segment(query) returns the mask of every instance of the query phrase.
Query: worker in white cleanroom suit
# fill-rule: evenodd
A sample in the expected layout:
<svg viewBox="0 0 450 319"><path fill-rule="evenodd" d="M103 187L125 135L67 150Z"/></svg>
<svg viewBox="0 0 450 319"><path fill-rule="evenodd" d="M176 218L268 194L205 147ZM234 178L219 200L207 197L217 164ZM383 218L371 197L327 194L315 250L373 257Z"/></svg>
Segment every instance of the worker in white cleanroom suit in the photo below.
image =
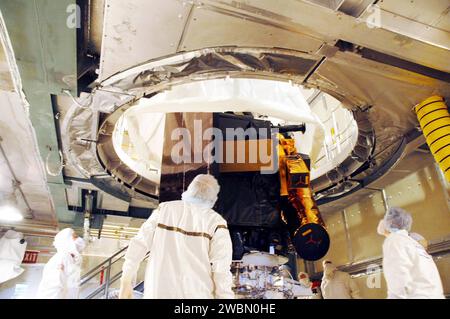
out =
<svg viewBox="0 0 450 319"><path fill-rule="evenodd" d="M37 298L42 299L78 299L81 271L82 258L81 254L85 246L84 240L76 235L73 229L67 228L60 231L55 237L53 244L57 251L44 267L42 279L38 289Z"/></svg>
<svg viewBox="0 0 450 319"><path fill-rule="evenodd" d="M150 251L145 276L144 298L165 298L169 299L178 298L182 299L189 298L234 298L232 287L232 275L230 270L232 259L232 244L226 221L216 212L212 208L217 199L220 187L213 175L197 175L182 196L182 200L161 203L139 230L138 234L130 242L125 258L119 298L132 298L132 289L138 268L145 255Z"/></svg>
<svg viewBox="0 0 450 319"><path fill-rule="evenodd" d="M388 298L397 299L431 298L438 299L444 298L442 284L438 270L431 256L427 253L422 245L412 238L408 234L412 224L412 216L401 208L390 208L387 212L384 218L379 224L377 230L379 234L386 236L383 246L383 271L387 283L388 293Z"/></svg>
<svg viewBox="0 0 450 319"><path fill-rule="evenodd" d="M24 269L20 267L26 251L27 244L23 238L23 234L12 230L8 230L0 240L0 284L9 280L13 279L17 277L23 273Z"/></svg>
<svg viewBox="0 0 450 319"><path fill-rule="evenodd" d="M321 284L321 288L322 294L324 299L361 299L360 293L357 285L350 276L350 275L342 271L338 271L335 265L331 261L325 260L323 263L323 276Z"/></svg>
<svg viewBox="0 0 450 319"><path fill-rule="evenodd" d="M308 274L304 272L299 272L298 275L298 280L301 284L302 285L307 288L311 288L312 287L312 283L311 282Z"/></svg>

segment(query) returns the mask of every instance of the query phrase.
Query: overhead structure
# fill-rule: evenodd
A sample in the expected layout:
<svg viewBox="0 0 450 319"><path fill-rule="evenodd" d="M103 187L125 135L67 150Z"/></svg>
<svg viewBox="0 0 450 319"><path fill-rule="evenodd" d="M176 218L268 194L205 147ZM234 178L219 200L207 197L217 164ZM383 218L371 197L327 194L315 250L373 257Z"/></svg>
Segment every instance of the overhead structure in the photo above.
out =
<svg viewBox="0 0 450 319"><path fill-rule="evenodd" d="M189 89L196 92L187 108L199 112L193 105L215 107L214 112L250 113L256 118L267 118L275 122L291 120L287 125L307 124L302 146L311 158L311 186L317 204L322 205L349 196L357 202L362 190L397 164L411 144L423 139L412 107L430 96L450 97L449 11L445 2L395 0L373 1L354 1L284 0L282 6L271 0L225 1L130 0L58 1L39 0L32 3L20 0L20 4L0 0L3 17L2 38L11 40L6 60L16 61L15 76L20 75L35 130L40 157L47 162L48 174L43 179L51 193L53 210L60 221L73 222L75 214L67 208L80 209L80 191L90 189L114 202L109 208L106 200L99 201L99 211L127 214L156 206L158 202L161 152L149 152L148 162L133 160L134 156L146 157L135 149L145 152L136 121L144 112L150 123L160 123L165 111L178 111L180 104L190 102L178 98ZM242 83L262 83L275 83L272 87L289 87L304 96L311 121L292 116L298 110L278 107L274 101L264 104L241 94ZM212 104L204 90L211 90L220 81L220 86L232 88ZM80 4L80 28L71 28L67 25L74 4ZM285 105L302 105L291 95L291 102L278 100ZM161 125L152 126L157 137L161 135ZM311 144L311 135L324 143ZM22 16L27 23L19 26Z"/></svg>

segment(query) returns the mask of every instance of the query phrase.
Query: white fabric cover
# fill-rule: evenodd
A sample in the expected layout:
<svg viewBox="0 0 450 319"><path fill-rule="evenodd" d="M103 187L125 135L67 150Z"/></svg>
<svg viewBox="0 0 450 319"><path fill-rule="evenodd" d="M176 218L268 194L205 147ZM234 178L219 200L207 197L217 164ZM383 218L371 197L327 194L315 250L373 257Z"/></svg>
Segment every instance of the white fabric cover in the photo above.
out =
<svg viewBox="0 0 450 319"><path fill-rule="evenodd" d="M20 243L23 238L23 234L16 232L12 230L8 230L0 240L0 283L3 283L7 281L15 278L23 273L24 269L20 267L26 251L27 244L26 242Z"/></svg>
<svg viewBox="0 0 450 319"><path fill-rule="evenodd" d="M120 148L120 134L113 134L114 146L121 160L144 176L152 181L159 183L160 172L149 172L142 174L145 167L159 168L161 164L165 113L178 112L250 112L277 118L288 124L293 124L305 122L308 126L308 133L301 136L304 145L310 145L311 149L301 149L302 152L309 153L313 163L322 148L325 137L325 128L316 114L312 112L301 92L300 88L284 82L252 79L218 79L189 83L176 86L149 99L145 98L140 99L137 105L132 107L125 112L120 124L116 124L116 132L121 125L125 125L128 131L130 140L135 145L136 159L133 159Z"/></svg>

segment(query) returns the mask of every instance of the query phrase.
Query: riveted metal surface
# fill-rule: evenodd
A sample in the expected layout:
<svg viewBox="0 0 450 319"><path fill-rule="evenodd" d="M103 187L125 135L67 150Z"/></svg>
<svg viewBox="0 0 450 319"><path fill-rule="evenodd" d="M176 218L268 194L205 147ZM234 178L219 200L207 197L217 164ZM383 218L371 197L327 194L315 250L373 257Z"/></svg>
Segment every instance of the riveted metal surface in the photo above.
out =
<svg viewBox="0 0 450 319"><path fill-rule="evenodd" d="M104 79L118 72L145 61L172 54L176 52L186 24L193 6L189 1L157 0L135 0L131 1L115 0L106 0L100 69L100 79Z"/></svg>
<svg viewBox="0 0 450 319"><path fill-rule="evenodd" d="M191 1L159 0L148 1L142 0L123 1L117 0L107 0L102 50L101 81L113 74L145 61L160 58L166 55L189 50L196 50L208 47L230 45L248 47L279 47L309 52L319 49L321 43L333 45L340 39L365 47L437 69L449 72L450 68L448 62L450 55L448 51L431 43L445 43L445 33L436 27L436 32L427 34L427 40L411 38L418 33L406 35L370 25L367 20L371 16L361 19L304 1L292 0L284 0L283 5L271 0L248 0L242 1L220 0ZM395 2L407 3L403 0Z"/></svg>

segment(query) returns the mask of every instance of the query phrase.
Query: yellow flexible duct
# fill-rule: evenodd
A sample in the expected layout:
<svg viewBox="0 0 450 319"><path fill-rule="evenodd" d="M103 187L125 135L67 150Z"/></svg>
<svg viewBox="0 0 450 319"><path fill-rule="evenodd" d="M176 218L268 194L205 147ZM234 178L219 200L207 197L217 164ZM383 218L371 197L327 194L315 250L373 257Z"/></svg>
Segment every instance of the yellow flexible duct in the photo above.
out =
<svg viewBox="0 0 450 319"><path fill-rule="evenodd" d="M423 101L415 107L415 111L427 143L435 159L444 173L448 182L450 182L450 114L442 96L432 96Z"/></svg>

